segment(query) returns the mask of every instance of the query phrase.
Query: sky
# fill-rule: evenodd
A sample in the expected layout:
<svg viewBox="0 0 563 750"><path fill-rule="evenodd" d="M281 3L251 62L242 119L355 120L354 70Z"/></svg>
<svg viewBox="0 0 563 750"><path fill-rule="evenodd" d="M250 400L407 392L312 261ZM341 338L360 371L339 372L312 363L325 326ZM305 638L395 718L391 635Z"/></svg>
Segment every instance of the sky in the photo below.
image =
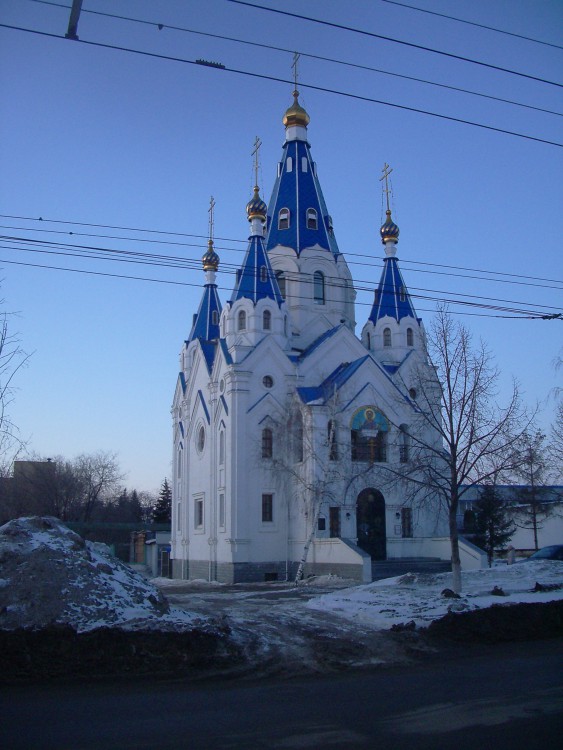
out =
<svg viewBox="0 0 563 750"><path fill-rule="evenodd" d="M489 346L500 372L498 401L505 400L515 377L528 405L541 404L540 427L549 429L555 403L552 392L563 379L552 363L563 354L563 321L537 318L563 312L562 170L561 85L563 78L563 4L555 0L408 0L427 13L384 0L307 0L254 0L269 11L223 0L120 0L84 0L76 40L65 39L71 1L0 0L0 177L0 253L0 299L23 349L31 355L14 380L16 390L8 411L32 453L46 457L115 451L129 488L156 492L170 471L172 436L170 409L179 367L178 356L206 282L200 261L207 242L210 195L215 198L215 247L221 258L218 282L223 303L228 299L249 236L245 208L254 184L252 150L256 135L261 139L259 180L263 198L269 199L284 138L282 115L291 102L293 51L299 52L299 99L310 115L309 139L336 236L359 289L356 308L357 334L365 322L382 267L383 251L378 232L384 217L380 176L384 163L391 165L393 219L400 226L399 261L418 314L429 324L438 298L474 300L479 307L451 305L452 313ZM378 34L379 38L271 12L275 8ZM535 80L391 41L399 40L533 76ZM456 87L528 105L524 107L445 88ZM510 35L445 18L438 13L507 31ZM199 59L221 63L225 69L194 64ZM489 306L530 311L523 316ZM473 121L494 130L445 119ZM436 86L411 80L415 77L442 84Z"/></svg>

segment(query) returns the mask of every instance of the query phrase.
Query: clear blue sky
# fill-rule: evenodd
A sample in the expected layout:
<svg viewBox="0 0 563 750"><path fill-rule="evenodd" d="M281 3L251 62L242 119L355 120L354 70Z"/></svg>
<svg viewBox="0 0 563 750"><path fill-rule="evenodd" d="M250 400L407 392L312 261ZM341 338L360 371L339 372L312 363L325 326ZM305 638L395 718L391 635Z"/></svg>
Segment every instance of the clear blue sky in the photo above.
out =
<svg viewBox="0 0 563 750"><path fill-rule="evenodd" d="M262 193L269 199L284 136L281 116L292 100L290 84L84 44L96 42L186 59L219 61L229 68L290 80L292 54L169 29L176 26L300 51L301 101L310 113L309 137L336 235L359 287L372 290L380 276L382 249L377 233L382 220L380 172L385 161L393 167L394 217L401 230L398 255L406 282L413 293L445 298L457 293L511 301L502 305L555 313L562 310L562 148L425 115L310 89L308 83L563 143L562 117L306 56L312 54L426 79L563 113L562 88L385 41L219 0L120 0L84 0L78 42L0 28L0 206L2 234L26 239L0 242L1 295L5 309L20 314L11 324L32 357L17 379L18 391L10 412L33 451L45 456L116 450L130 488L155 490L170 471L171 402L178 369L178 354L200 299L204 275L198 262L204 250L210 194L215 197L216 244L222 263L218 280L224 302L234 281L230 269L241 260L248 231L244 209L253 185L251 150L256 134L262 139ZM263 0L263 5L313 16L562 83L563 50L423 13L383 1ZM563 322L494 317L492 311L479 308L459 318L488 343L500 368L503 392L516 376L528 403L545 402L559 378L551 364L563 345ZM559 0L409 0L414 5L562 46L563 6ZM30 239L172 256L197 262L174 268L30 252ZM69 9L23 0L0 0L1 22L65 37ZM13 261L178 282L158 283L17 265ZM368 315L372 291L358 293L358 331ZM45 220L159 230L157 234L54 223ZM415 297L417 311L428 323L436 303ZM90 9L155 22L149 25L93 15ZM550 425L550 400L541 420ZM442 266L477 269L472 273Z"/></svg>

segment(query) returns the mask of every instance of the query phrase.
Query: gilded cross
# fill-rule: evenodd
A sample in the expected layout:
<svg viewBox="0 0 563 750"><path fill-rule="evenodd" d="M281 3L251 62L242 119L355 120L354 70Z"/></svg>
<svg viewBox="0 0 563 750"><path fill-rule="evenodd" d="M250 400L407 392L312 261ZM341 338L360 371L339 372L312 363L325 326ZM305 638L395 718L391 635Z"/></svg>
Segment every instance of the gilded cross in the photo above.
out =
<svg viewBox="0 0 563 750"><path fill-rule="evenodd" d="M213 242L214 220L214 213L215 201L212 195L210 198L210 206L208 210L209 216L209 240Z"/></svg>
<svg viewBox="0 0 563 750"><path fill-rule="evenodd" d="M382 172L382 177L378 178L382 181L385 180L385 187L383 191L386 195L387 210L390 210L389 199L389 195L391 191L388 185L388 179L390 175L393 170L387 163L385 163Z"/></svg>
<svg viewBox="0 0 563 750"><path fill-rule="evenodd" d="M254 148L252 152L252 155L254 158L255 186L258 187L258 180L259 158L259 150L262 144L262 142L257 135L254 144Z"/></svg>
<svg viewBox="0 0 563 750"><path fill-rule="evenodd" d="M294 89L297 90L298 76L298 61L300 57L299 53L295 52L293 56L293 61L292 65L294 77Z"/></svg>

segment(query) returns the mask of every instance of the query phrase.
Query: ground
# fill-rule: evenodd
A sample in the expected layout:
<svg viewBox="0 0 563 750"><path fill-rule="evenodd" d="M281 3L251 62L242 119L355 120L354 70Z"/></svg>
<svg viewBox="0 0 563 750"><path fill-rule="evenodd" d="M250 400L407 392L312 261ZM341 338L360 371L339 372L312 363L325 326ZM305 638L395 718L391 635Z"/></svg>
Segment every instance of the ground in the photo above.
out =
<svg viewBox="0 0 563 750"><path fill-rule="evenodd" d="M86 542L55 518L22 518L0 527L0 673L4 680L102 674L280 674L325 672L337 669L403 663L437 650L436 638L477 637L490 641L563 635L563 563L554 561L529 562L464 573L462 597L448 596L451 574L409 574L360 586L332 576L307 579L298 586L288 583L224 585L163 579L148 580L112 556L107 546Z"/></svg>

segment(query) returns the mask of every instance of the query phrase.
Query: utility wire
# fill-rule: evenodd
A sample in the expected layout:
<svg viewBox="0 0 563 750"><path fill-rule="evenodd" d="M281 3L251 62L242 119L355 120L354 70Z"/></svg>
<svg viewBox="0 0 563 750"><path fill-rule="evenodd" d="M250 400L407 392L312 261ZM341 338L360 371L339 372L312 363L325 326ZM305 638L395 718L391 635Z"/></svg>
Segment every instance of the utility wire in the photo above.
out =
<svg viewBox="0 0 563 750"><path fill-rule="evenodd" d="M127 275L104 272L70 268L42 264L28 263L4 259L0 259L0 263L29 267L70 272L90 275L123 279L144 281L163 284L170 284L178 286L201 287L200 284ZM537 313L533 314L528 310L521 311L499 306L491 306L487 309L510 314L491 314L463 311L456 311L457 314L491 318L526 319L542 320L553 319L563 320L563 314L551 314ZM459 305L473 307L480 307L474 303L450 299L434 298L421 295L410 294L412 298L445 303L449 305ZM371 306L371 303L358 301L354 304L362 306ZM419 308L424 312L435 312L435 309ZM219 290L231 293L230 289L217 286Z"/></svg>
<svg viewBox="0 0 563 750"><path fill-rule="evenodd" d="M62 232L74 236L88 236L137 242L166 244L205 249L208 235L193 234L143 228L124 227L120 226L69 221L0 214L0 218L4 218L43 223L52 223L73 226L82 226L152 234L164 235L176 237L188 237L201 238L205 243L195 243L169 242L162 240L149 240L136 237L117 237L109 235L89 234L82 234L74 232ZM492 270L412 260L402 257L401 264L417 265L483 274L502 276L507 278L492 278L468 276L461 274L439 273L445 275L461 278L478 279L499 283L510 283L528 286L542 286L544 285L528 283L534 281L563 284L563 280L558 279L511 273ZM220 241L242 243L246 246L241 248L214 245L216 249L234 252L245 252L248 240L241 240L233 238L215 237ZM346 258L352 257L362 259L361 265L369 265L374 259L373 255L365 253L356 253L346 251ZM46 230L30 228L21 228L25 231L35 232L60 233L55 230ZM410 272L431 273L438 273L424 269L409 268ZM16 229L20 232L20 227L0 226L0 228ZM516 281L524 278L529 282ZM545 288L561 288L549 286Z"/></svg>
<svg viewBox="0 0 563 750"><path fill-rule="evenodd" d="M381 105L425 115L452 122L463 124L552 146L563 147L561 143L464 119L433 112L352 93L306 83L300 81L300 87L371 103ZM201 61L193 61L182 58L115 45L81 39L75 39L73 43L121 51L148 57L193 65L205 66L217 71L237 74L258 79L294 85L294 81L274 76L236 69L219 64L211 64ZM0 27L50 38L68 41L63 36L8 24L0 23Z"/></svg>
<svg viewBox="0 0 563 750"><path fill-rule="evenodd" d="M552 43L501 29L483 24L470 21L434 11L418 7L394 0L380 0L383 2L439 17L465 24L528 41L562 50L562 46Z"/></svg>
<svg viewBox="0 0 563 750"><path fill-rule="evenodd" d="M348 26L291 12L263 6L248 2L245 0L225 0L228 2L299 19L366 36L371 37L444 56L524 78L540 82L557 87L563 87L563 84L528 74L465 57L433 48L378 34L369 31Z"/></svg>
<svg viewBox="0 0 563 750"><path fill-rule="evenodd" d="M224 41L291 54L297 53L304 57L330 63L407 80L486 99L557 116L563 116L563 113L497 96L469 90L464 88L385 70L366 65L292 49L261 43L209 32L205 32L178 26L160 23L106 12L82 9L82 12L110 18L149 26L160 30L165 29L207 37ZM68 9L68 6L49 0L30 0L28 1Z"/></svg>
<svg viewBox="0 0 563 750"><path fill-rule="evenodd" d="M33 248L6 246L0 246L3 249L12 249L29 252L33 252L107 261L122 262L188 270L201 270L200 265L201 261L194 259L189 259L156 255L88 246L74 246L63 243L47 243L40 240L22 240L25 244L36 244ZM549 310L560 310L560 308L550 305L487 297L483 295L467 294L460 292L453 292L409 286L409 293L417 292L442 295L447 294L470 299L521 305L539 307ZM374 288L372 282L360 279L355 282L355 290L362 292L373 292ZM238 265L222 263L220 272L235 275L238 269ZM327 276L327 283L338 283L340 278ZM0 237L4 240L21 242L22 238ZM302 273L300 277L312 280L312 274ZM473 304L489 309L491 305L475 302ZM289 273L288 280L293 276ZM460 304L465 300L458 300ZM361 286L368 283L370 286ZM418 297L424 296L418 293Z"/></svg>

